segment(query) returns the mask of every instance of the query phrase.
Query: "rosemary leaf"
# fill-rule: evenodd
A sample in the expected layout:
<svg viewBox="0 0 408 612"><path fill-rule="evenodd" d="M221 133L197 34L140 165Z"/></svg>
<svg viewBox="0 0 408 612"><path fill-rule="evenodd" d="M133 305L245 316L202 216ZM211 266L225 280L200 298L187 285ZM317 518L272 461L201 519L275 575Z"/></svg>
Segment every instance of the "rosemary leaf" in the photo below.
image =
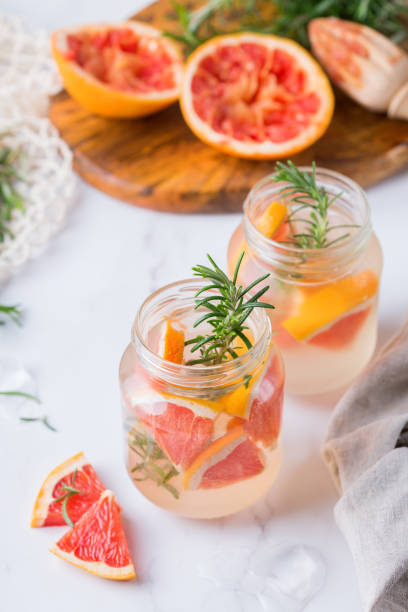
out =
<svg viewBox="0 0 408 612"><path fill-rule="evenodd" d="M195 309L203 309L209 311L200 316L193 326L195 328L205 322L212 328L213 332L206 335L199 335L186 341L184 345L193 345L190 353L200 352L200 357L189 360L186 365L215 365L223 362L230 357L238 358L237 348L235 344L237 338L241 339L247 348L251 348L252 344L245 332L247 328L243 324L255 308L274 309L272 305L258 300L268 291L269 286L265 286L245 302L243 297L252 289L267 278L270 274L266 274L252 282L246 289L237 284L239 270L245 253L243 252L238 259L231 281L208 254L207 256L212 268L200 264L192 268L195 276L214 281L205 287L200 289L195 295ZM212 291L208 296L204 293L208 291Z"/></svg>
<svg viewBox="0 0 408 612"><path fill-rule="evenodd" d="M328 240L328 233L335 229L360 227L354 224L330 224L328 216L329 209L342 194L341 192L331 197L323 186L318 185L316 177L316 163L312 162L312 173L300 171L291 160L286 163L277 162L272 180L277 183L285 183L279 192L282 197L301 204L288 215L288 222L292 225L295 221L304 223L306 226L302 232L293 232L291 238L284 242L297 248L312 249L327 248L347 238L350 234L346 233L331 241ZM309 212L309 218L295 216L300 210Z"/></svg>

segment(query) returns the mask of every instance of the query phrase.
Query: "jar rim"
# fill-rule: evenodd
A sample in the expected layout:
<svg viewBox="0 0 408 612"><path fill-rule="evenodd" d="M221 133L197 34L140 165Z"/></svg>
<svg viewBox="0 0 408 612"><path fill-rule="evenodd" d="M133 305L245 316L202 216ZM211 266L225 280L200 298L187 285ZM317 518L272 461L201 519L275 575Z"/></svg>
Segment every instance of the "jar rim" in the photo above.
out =
<svg viewBox="0 0 408 612"><path fill-rule="evenodd" d="M234 379L241 378L249 371L257 366L253 364L261 360L270 343L271 333L271 326L269 318L263 309L254 309L249 318L254 316L258 318L261 328L257 338L250 349L237 358L214 365L202 367L195 365L178 364L166 360L153 351L148 345L143 331L151 310L160 305L160 298L166 296L168 292L180 290L191 291L191 306L193 302L195 292L209 282L205 279L189 278L170 283L156 290L145 299L139 308L132 326L131 339L133 346L139 351L139 355L147 367L153 368L162 379L176 381L178 385L185 385L198 388L204 384L215 385L219 383L226 385ZM165 303L169 303L168 299Z"/></svg>
<svg viewBox="0 0 408 612"><path fill-rule="evenodd" d="M356 182L340 173L319 166L316 170L317 183L326 186L331 185L336 192L345 196L338 198L338 205L355 213L359 222L359 227L346 238L331 245L321 248L304 248L276 241L262 234L257 228L253 220L253 209L264 197L276 198L284 183L277 183L273 182L274 173L268 175L256 183L249 193L244 203L243 229L248 247L263 262L268 266L272 266L273 273L284 278L289 282L298 283L301 274L302 282L318 284L327 282L327 275L339 278L347 274L350 267L354 265L367 245L372 231L370 215L370 207L366 194ZM301 166L298 170L311 173L314 168L310 166Z"/></svg>
<svg viewBox="0 0 408 612"><path fill-rule="evenodd" d="M371 221L370 206L365 192L357 182L343 174L323 167L316 167L316 175L317 179L321 175L337 179L353 190L361 200L364 210L364 220L356 233L342 243L338 243L328 247L318 248L306 248L298 247L279 242L265 236L256 227L253 222L249 213L253 201L259 190L270 182L274 187L274 191L282 187L277 183L272 182L272 178L277 172L269 174L258 181L250 190L244 202L244 212L246 217L257 234L262 237L272 246L278 246L280 250L289 254L301 254L304 256L321 253L340 251L353 242L361 239L361 235L367 231L367 226L371 232ZM310 173L314 170L312 166L299 166L298 169L302 172L306 172Z"/></svg>

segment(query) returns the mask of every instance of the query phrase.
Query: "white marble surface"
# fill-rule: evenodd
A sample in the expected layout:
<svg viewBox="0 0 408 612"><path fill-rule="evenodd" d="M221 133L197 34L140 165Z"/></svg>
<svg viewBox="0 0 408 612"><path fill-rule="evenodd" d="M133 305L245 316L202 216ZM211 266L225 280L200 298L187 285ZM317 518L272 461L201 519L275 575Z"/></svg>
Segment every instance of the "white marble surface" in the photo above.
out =
<svg viewBox="0 0 408 612"><path fill-rule="evenodd" d="M324 587L308 606L306 612L358 612L361 608L350 554L332 518L336 493L318 453L336 396L303 400L286 397L284 425L284 465L277 482L266 498L254 507L231 518L209 522L186 520L170 515L151 505L133 488L124 469L117 374L118 362L129 337L130 327L138 305L147 294L164 283L188 276L190 265L202 261L207 250L223 263L228 239L238 220L238 215L202 216L174 216L144 211L116 201L80 183L77 202L62 233L52 243L43 257L28 265L0 291L1 303L21 302L25 310L23 329L9 325L0 331L0 357L20 358L37 380L44 410L59 432L50 432L38 424L0 424L1 480L0 609L5 612L63 612L116 609L125 612L184 612L191 611L234 612L244 609L243 598L217 590L214 584L200 577L201 565L211 568L211 556L221 547L232 560L253 553L266 539L273 545L286 541L314 546L324 558L328 572ZM80 450L85 451L106 485L115 491L124 511L126 533L140 572L140 583L117 584L100 580L63 563L47 551L49 545L63 533L59 528L31 530L28 525L32 503L44 476L56 464ZM373 212L373 221L385 253L380 312L380 343L400 325L408 310L406 239L408 223L408 175L402 174L369 191ZM3 0L2 7L19 13L51 29L65 23L119 18L133 12L135 5L128 0L74 3L63 1L33 3L29 0Z"/></svg>

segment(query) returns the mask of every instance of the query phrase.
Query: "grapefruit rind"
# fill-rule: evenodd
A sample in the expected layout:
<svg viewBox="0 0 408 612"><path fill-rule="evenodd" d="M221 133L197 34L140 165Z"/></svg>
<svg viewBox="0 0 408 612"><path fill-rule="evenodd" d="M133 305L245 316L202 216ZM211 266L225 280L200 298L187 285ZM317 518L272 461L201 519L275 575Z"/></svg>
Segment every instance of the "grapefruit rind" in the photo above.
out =
<svg viewBox="0 0 408 612"><path fill-rule="evenodd" d="M180 98L181 111L186 122L195 135L203 142L225 153L238 157L252 159L277 159L295 154L310 146L323 135L330 123L334 110L334 96L329 80L319 65L307 51L294 41L269 34L261 34L245 32L215 37L198 47L189 57L185 67ZM299 64L306 72L311 81L309 89L319 94L321 105L311 124L295 137L286 141L275 143L271 141L255 142L243 142L216 131L198 116L194 108L192 90L192 81L200 63L205 57L209 56L219 47L223 45L237 45L241 43L251 43L261 45L265 45L271 49L278 48L295 57Z"/></svg>
<svg viewBox="0 0 408 612"><path fill-rule="evenodd" d="M185 334L182 329L178 329L173 325L172 321L168 319L165 324L159 348L159 354L166 360L178 364L183 364Z"/></svg>
<svg viewBox="0 0 408 612"><path fill-rule="evenodd" d="M62 551L55 544L49 548L49 551L61 559L92 574L96 575L102 578L110 579L119 581L124 580L122 581L130 580L136 577L136 576L133 564L130 564L124 567L118 568L114 568L109 566L103 562L89 562L83 561L77 558L74 553L69 553Z"/></svg>
<svg viewBox="0 0 408 612"><path fill-rule="evenodd" d="M378 289L378 278L372 270L367 269L357 274L347 277L309 293L305 291L303 297L298 306L297 313L283 321L282 325L294 338L300 342L309 340L316 334L328 329L335 322L345 315L367 306L369 300L374 297Z"/></svg>
<svg viewBox="0 0 408 612"><path fill-rule="evenodd" d="M268 238L272 238L285 219L288 213L287 208L285 205L278 201L273 201L264 211L257 220L255 220L254 224L258 231Z"/></svg>
<svg viewBox="0 0 408 612"><path fill-rule="evenodd" d="M197 488L205 471L223 459L233 451L241 442L245 441L244 429L240 425L231 430L223 436L217 439L204 450L200 454L191 465L183 474L183 488L186 490L193 490Z"/></svg>
<svg viewBox="0 0 408 612"><path fill-rule="evenodd" d="M73 565L88 572L103 578L110 579L118 581L123 580L129 580L136 577L134 566L130 563L122 567L115 567L108 565L102 561L86 561L77 557L74 552L69 552L62 550L56 541L48 550L55 555ZM108 497L115 503L115 499L113 494L110 490L106 490L101 494L100 498L88 511L92 511L96 505L100 505L104 499ZM86 512L79 521L86 520ZM68 532L75 530L75 525Z"/></svg>
<svg viewBox="0 0 408 612"><path fill-rule="evenodd" d="M34 504L30 526L34 528L43 526L48 514L48 508L50 503L53 499L52 495L54 488L59 481L70 474L76 469L80 470L84 466L89 464L84 454L80 452L56 467L48 474L41 487Z"/></svg>
<svg viewBox="0 0 408 612"><path fill-rule="evenodd" d="M159 30L149 25L134 21L126 21L118 23L105 23L89 25L76 28L67 28L58 30L53 33L51 39L51 49L65 87L72 97L88 110L98 115L110 118L134 118L146 116L160 111L175 102L178 98L183 72L182 57L176 45L168 39L164 38ZM82 30L91 31L97 31L109 28L113 29L122 27L131 28L137 33L166 41L166 51L174 62L174 75L175 87L168 90L137 93L121 91L108 86L87 72L74 62L63 56L67 49L66 38L68 34L74 34Z"/></svg>

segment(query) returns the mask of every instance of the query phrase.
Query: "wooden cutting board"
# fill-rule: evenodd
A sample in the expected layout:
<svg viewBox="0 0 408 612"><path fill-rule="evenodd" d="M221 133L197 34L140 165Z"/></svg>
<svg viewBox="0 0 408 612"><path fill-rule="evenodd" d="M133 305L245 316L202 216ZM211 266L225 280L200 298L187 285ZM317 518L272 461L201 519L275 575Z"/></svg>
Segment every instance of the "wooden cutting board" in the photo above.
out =
<svg viewBox="0 0 408 612"><path fill-rule="evenodd" d="M184 123L177 104L153 116L136 120L111 120L100 118L86 111L63 91L52 99L49 117L73 151L75 169L90 184L118 199L147 208L177 213L239 211L250 188L260 179L273 170L274 162L262 162L237 159L218 152L198 140ZM408 164L408 122L390 120L383 116L366 111L350 100L340 92L336 92L336 112L327 133L309 149L292 158L296 164L309 165L314 159L317 164L343 173L353 178L366 188L393 174ZM175 15L170 0L159 0L133 17L164 29L175 29Z"/></svg>

